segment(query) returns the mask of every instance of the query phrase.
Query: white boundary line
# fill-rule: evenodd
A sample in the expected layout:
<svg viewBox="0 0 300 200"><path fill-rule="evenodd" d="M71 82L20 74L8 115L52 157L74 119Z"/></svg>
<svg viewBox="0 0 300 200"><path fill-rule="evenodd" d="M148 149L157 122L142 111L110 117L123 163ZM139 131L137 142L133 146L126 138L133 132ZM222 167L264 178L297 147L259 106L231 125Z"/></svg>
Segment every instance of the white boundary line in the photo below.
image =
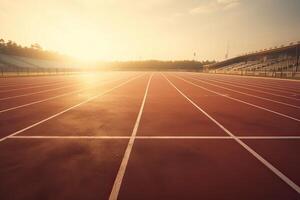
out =
<svg viewBox="0 0 300 200"><path fill-rule="evenodd" d="M132 137L130 136L52 136L46 135L48 136L37 135L31 136L33 135L18 135L14 136L11 136L7 139L129 139ZM226 139L234 139L233 137L229 136L135 136L135 139L150 139L148 140L155 139L161 140L168 139L179 139L177 140L186 139L204 140L207 139L221 139L219 140ZM300 136L236 136L236 138L240 139L259 140L300 140Z"/></svg>
<svg viewBox="0 0 300 200"><path fill-rule="evenodd" d="M225 98L227 98L238 102L246 104L253 107L261 109L283 117L290 119L295 121L300 122L300 119L281 113L268 109L264 107L253 104L239 99L226 95L220 93L206 88L196 84L190 81L184 79L176 75L172 75L178 79L183 80L183 81L195 86L201 88L205 90L221 96Z"/></svg>
<svg viewBox="0 0 300 200"><path fill-rule="evenodd" d="M36 136L21 135L17 135L15 136L11 136L7 139L130 139L130 136L40 136L42 135Z"/></svg>
<svg viewBox="0 0 300 200"><path fill-rule="evenodd" d="M194 102L176 87L165 75L163 75L166 80L184 97L201 112L211 120L217 125L225 132L230 136L234 138L235 141L239 144L252 155L269 169L276 175L292 188L299 194L300 194L300 187L285 175L255 151L240 139L238 138L221 124L206 112L201 108Z"/></svg>
<svg viewBox="0 0 300 200"><path fill-rule="evenodd" d="M81 92L92 88L89 87L87 88L85 88L77 90L71 92L65 93L55 96L50 97L45 99L40 100L31 102L26 104L24 104L17 106L1 110L0 109L0 114L3 113L14 110L25 107L48 101L62 97L67 96ZM126 78L118 78L120 79L112 80L107 80L101 83L100 82L100 86L113 82L115 82ZM98 84L97 87L99 86Z"/></svg>
<svg viewBox="0 0 300 200"><path fill-rule="evenodd" d="M190 77L189 78L202 83L211 85L217 87L230 91L238 93L244 95L257 98L276 103L287 106L295 108L300 109L300 106L298 106L291 104L275 100L259 96L243 92L236 90L221 86L211 83L207 82L204 81L196 78ZM187 77L184 78L188 79Z"/></svg>
<svg viewBox="0 0 300 200"><path fill-rule="evenodd" d="M202 79L203 77L196 76L199 78L201 78L201 80L210 81L222 84L229 85L233 87L243 88L244 89L254 91L261 93L269 94L270 95L284 98L293 100L300 101L300 99L292 97L286 96L265 91L251 88L239 85L236 85L240 83L233 84L232 82L230 83L226 81L213 79L208 79L206 78Z"/></svg>
<svg viewBox="0 0 300 200"><path fill-rule="evenodd" d="M145 104L149 88L151 80L152 80L153 74L151 74L148 81L144 96L142 102L136 121L130 138L123 158L119 169L112 189L109 198L109 200L117 200L120 189L122 182L126 169L129 159L132 149L140 122Z"/></svg>
<svg viewBox="0 0 300 200"><path fill-rule="evenodd" d="M12 136L8 138L10 139L129 139L133 136L39 136L22 135L20 136ZM228 136L135 136L135 139L233 139L232 137Z"/></svg>
<svg viewBox="0 0 300 200"><path fill-rule="evenodd" d="M144 75L142 74L129 79L122 83L97 95L91 97L81 102L66 109L51 116L33 124L15 132L0 139L0 143L1 142L11 137L26 131L43 123L50 120L67 112L78 107L91 101L105 95L118 88L140 77Z"/></svg>
<svg viewBox="0 0 300 200"><path fill-rule="evenodd" d="M263 140L267 139L274 140L272 139L278 140L282 140L297 139L297 140L300 139L300 136L241 136L237 138L241 139L245 139L258 140Z"/></svg>
<svg viewBox="0 0 300 200"><path fill-rule="evenodd" d="M233 139L229 136L136 136L136 139Z"/></svg>

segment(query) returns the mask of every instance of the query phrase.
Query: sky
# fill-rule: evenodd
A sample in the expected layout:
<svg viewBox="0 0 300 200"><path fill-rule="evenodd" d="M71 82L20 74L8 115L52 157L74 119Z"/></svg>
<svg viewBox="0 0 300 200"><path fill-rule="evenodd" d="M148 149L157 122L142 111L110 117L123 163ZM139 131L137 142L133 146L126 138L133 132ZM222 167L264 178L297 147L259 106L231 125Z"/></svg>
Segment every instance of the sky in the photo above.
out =
<svg viewBox="0 0 300 200"><path fill-rule="evenodd" d="M294 0L41 0L0 0L0 38L7 40L12 40L22 45L29 45L38 42L44 49L56 51L82 59L89 60L145 60L149 59L172 60L194 59L199 60L223 60L226 53L227 45L229 49L229 58L245 53L292 42L300 41L300 0Z"/></svg>

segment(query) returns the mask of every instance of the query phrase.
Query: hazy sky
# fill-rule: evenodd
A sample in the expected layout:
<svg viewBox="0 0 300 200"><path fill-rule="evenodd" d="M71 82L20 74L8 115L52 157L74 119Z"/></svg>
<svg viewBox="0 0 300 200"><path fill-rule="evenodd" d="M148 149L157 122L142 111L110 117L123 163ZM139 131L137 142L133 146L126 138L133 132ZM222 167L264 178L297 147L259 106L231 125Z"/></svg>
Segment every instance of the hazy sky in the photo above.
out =
<svg viewBox="0 0 300 200"><path fill-rule="evenodd" d="M0 0L0 37L13 40L23 45L29 45L38 41L45 49L54 50L84 59L113 60L148 59L193 59L193 52L197 52L197 59L223 59L226 51L227 41L229 44L230 56L277 45L300 40L300 0L89 0Z"/></svg>

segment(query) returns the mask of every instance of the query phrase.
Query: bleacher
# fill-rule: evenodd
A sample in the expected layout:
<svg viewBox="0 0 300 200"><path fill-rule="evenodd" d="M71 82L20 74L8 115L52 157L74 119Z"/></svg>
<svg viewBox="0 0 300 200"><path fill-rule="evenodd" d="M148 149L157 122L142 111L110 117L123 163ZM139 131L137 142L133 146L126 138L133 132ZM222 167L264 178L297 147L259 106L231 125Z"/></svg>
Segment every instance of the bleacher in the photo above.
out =
<svg viewBox="0 0 300 200"><path fill-rule="evenodd" d="M244 55L235 57L230 59L219 62L209 66L206 70L211 73L236 74L243 75L265 76L278 77L293 77L300 78L300 69L299 65L300 57L299 53L300 49L300 42L295 44L291 43L287 46L282 46L278 48L274 48Z"/></svg>
<svg viewBox="0 0 300 200"><path fill-rule="evenodd" d="M67 68L71 65L69 64L71 63L63 62L48 60L44 60L40 59L32 58L17 56L12 55L0 54L0 63L13 67L26 68Z"/></svg>
<svg viewBox="0 0 300 200"><path fill-rule="evenodd" d="M9 55L0 53L0 76L2 76L12 74L31 74L33 73L38 74L43 73L41 74L50 73L65 73L71 71L75 71L79 69L80 65L78 62L69 60L70 61L64 61L50 60L34 58L25 57L21 56Z"/></svg>

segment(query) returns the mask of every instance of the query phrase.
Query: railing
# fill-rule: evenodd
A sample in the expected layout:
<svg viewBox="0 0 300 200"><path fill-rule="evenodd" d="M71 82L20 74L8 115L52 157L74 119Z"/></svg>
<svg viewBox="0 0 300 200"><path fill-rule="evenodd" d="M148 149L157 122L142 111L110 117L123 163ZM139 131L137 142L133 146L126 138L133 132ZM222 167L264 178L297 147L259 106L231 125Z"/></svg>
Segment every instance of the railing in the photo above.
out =
<svg viewBox="0 0 300 200"><path fill-rule="evenodd" d="M248 70L232 71L234 70L228 71L218 71L214 70L209 72L209 73L224 74L236 75L247 76L253 76L268 77L283 78L300 79L300 72L297 72L294 67L294 70L286 71L281 70L283 71L260 70L252 71Z"/></svg>
<svg viewBox="0 0 300 200"><path fill-rule="evenodd" d="M58 75L71 74L81 72L80 70L73 68L21 68L9 67L5 68L3 67L1 68L0 66L0 77L4 77L23 76L32 76L51 75Z"/></svg>

